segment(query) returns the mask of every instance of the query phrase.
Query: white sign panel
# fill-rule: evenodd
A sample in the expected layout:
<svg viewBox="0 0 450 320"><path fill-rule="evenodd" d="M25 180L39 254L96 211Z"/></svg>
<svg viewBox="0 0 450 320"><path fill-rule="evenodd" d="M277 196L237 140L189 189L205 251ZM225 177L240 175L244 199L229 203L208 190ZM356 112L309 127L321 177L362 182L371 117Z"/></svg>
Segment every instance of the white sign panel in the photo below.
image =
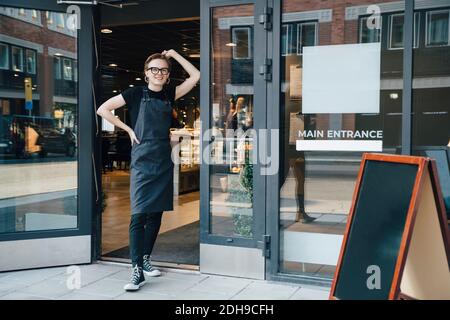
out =
<svg viewBox="0 0 450 320"><path fill-rule="evenodd" d="M382 140L297 140L296 147L296 151L343 151L366 152L382 152Z"/></svg>
<svg viewBox="0 0 450 320"><path fill-rule="evenodd" d="M337 265L338 260L343 237L343 235L325 234L302 232L284 231L284 243L295 243L300 245L293 246L295 245L284 246L284 260L291 261L314 264L327 265Z"/></svg>
<svg viewBox="0 0 450 320"><path fill-rule="evenodd" d="M302 108L303 114L334 113L379 113L380 107L380 75L381 47L380 43L369 43L365 44L355 44L303 47L303 74L302 89L303 103Z"/></svg>

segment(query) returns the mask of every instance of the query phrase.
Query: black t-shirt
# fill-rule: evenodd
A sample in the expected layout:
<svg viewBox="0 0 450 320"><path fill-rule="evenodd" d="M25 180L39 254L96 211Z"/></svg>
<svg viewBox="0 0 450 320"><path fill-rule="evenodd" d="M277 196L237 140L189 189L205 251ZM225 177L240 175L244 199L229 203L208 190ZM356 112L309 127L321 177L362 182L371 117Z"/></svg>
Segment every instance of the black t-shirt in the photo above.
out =
<svg viewBox="0 0 450 320"><path fill-rule="evenodd" d="M146 86L137 86L125 90L122 95L125 101L129 111L132 128L134 129L137 119L139 112L140 103L143 95L143 90ZM176 86L166 86L160 91L156 92L148 89L150 98L159 99L165 101L169 100L173 108L175 97Z"/></svg>

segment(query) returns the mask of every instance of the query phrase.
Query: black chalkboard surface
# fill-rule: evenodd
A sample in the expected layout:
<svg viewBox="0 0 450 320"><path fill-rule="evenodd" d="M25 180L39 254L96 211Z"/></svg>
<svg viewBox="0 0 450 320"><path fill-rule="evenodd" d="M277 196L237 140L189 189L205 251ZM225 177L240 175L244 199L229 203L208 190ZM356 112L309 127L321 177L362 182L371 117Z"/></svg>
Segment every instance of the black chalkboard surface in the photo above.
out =
<svg viewBox="0 0 450 320"><path fill-rule="evenodd" d="M380 154L371 154L365 153L362 159L342 246L330 294L330 299L372 300L377 299L450 299L450 233L447 227L445 207L439 182L435 161L431 158Z"/></svg>
<svg viewBox="0 0 450 320"><path fill-rule="evenodd" d="M371 160L366 162L361 182L358 199L356 204L352 223L348 237L348 243L342 260L340 274L336 285L335 298L344 299L388 299L406 220L407 215L418 170L418 165L375 161ZM367 280L371 273L366 273L369 266L379 266L381 285L380 290L370 290L367 284Z"/></svg>

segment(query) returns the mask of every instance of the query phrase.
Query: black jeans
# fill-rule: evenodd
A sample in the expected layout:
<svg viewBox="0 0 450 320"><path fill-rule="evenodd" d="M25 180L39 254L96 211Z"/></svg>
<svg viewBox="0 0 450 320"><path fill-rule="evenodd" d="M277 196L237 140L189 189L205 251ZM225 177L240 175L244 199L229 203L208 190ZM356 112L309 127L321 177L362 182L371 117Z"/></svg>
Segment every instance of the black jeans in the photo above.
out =
<svg viewBox="0 0 450 320"><path fill-rule="evenodd" d="M133 268L137 265L142 268L143 264L143 256L151 254L156 239L159 231L163 212L154 212L152 213L136 214L132 215L129 228L130 244L130 254Z"/></svg>

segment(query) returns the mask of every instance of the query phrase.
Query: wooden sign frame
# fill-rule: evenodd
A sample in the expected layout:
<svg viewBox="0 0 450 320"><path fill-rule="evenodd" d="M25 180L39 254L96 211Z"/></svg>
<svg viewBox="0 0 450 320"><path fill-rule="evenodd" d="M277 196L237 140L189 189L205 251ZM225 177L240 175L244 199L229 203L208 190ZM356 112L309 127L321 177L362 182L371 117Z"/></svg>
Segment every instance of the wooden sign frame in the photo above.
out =
<svg viewBox="0 0 450 320"><path fill-rule="evenodd" d="M364 171L367 161L376 161L417 165L418 169L414 184L401 240L393 277L388 298L390 300L417 299L401 291L401 284L413 233L415 223L420 202L427 176L431 178L431 186L433 191L439 223L439 225L444 243L444 249L447 259L447 265L450 273L450 234L447 223L447 218L435 161L429 158L421 157L364 153L359 171L346 228L336 270L329 298L332 300L338 300L339 298L335 296L336 289L346 248L348 243L350 230L354 217Z"/></svg>

